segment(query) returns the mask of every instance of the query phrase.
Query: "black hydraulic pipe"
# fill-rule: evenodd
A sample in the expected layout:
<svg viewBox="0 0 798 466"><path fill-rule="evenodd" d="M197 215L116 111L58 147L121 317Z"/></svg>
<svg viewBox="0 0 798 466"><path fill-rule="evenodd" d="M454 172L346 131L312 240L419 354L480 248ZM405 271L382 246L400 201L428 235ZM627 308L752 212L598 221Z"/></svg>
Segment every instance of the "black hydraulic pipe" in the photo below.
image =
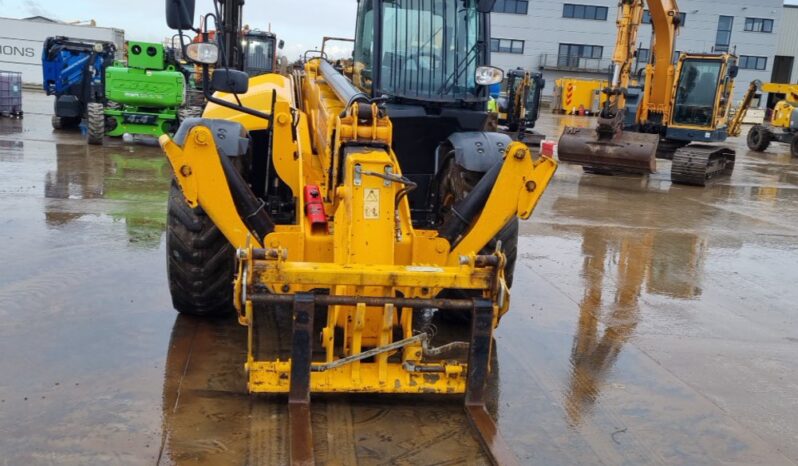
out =
<svg viewBox="0 0 798 466"><path fill-rule="evenodd" d="M495 184L502 166L502 162L497 162L480 180L466 197L456 203L451 209L451 214L447 219L439 230L439 236L447 239L454 247L462 236L473 224L481 212Z"/></svg>
<svg viewBox="0 0 798 466"><path fill-rule="evenodd" d="M233 165L232 161L226 156L220 155L221 164L231 192L236 207L240 216L249 229L257 235L258 240L262 242L265 237L274 230L274 223L270 216L265 209L265 204L252 191L239 172Z"/></svg>

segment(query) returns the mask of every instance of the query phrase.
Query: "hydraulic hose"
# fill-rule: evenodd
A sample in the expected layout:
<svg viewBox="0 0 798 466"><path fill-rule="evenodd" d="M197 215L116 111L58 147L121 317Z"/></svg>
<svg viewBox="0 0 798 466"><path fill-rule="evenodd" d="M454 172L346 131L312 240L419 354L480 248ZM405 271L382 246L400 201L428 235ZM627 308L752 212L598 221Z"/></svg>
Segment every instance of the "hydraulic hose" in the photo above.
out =
<svg viewBox="0 0 798 466"><path fill-rule="evenodd" d="M221 164L226 178L235 204L239 214L245 224L258 238L262 242L265 237L274 230L275 224L266 210L264 202L255 195L234 165L228 156L220 155Z"/></svg>
<svg viewBox="0 0 798 466"><path fill-rule="evenodd" d="M482 210L495 184L502 166L502 162L497 162L490 169L480 180L466 197L456 203L451 209L451 214L447 219L439 230L439 236L445 238L449 241L453 248L459 241L462 236L475 222Z"/></svg>

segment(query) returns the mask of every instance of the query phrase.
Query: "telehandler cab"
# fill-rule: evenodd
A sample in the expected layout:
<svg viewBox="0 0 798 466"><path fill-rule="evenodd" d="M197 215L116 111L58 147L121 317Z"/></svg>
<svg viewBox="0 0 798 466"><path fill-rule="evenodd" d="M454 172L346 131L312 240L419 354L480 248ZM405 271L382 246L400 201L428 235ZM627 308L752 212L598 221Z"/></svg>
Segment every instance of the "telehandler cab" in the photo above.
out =
<svg viewBox="0 0 798 466"><path fill-rule="evenodd" d="M202 118L186 120L175 136L159 138L176 177L169 200L167 251L168 273L174 306L179 312L200 315L224 314L234 307L240 323L248 327L246 372L250 392L288 393L291 461L296 464L312 464L313 448L309 409L310 393L338 392L465 394L466 414L489 457L498 464L512 464L516 461L484 406L494 329L509 306L509 290L517 247L518 218L528 219L556 169L556 163L502 134L487 132L487 86L502 80L502 71L489 66L489 16L493 0L448 0L432 2L361 0L358 5L352 77L344 76L322 58L311 59L292 77L268 74L249 78L239 71L217 67L205 93L209 103ZM293 317L290 358L257 359L255 322L276 312L280 305L290 307ZM416 311L432 309L443 314L470 316L469 341L441 341L430 328L419 324ZM218 43L191 43L184 55L203 65L204 76L225 52L223 34L217 34ZM193 0L166 0L168 26L183 31L192 28ZM241 0L214 1L216 21L237 21Z"/></svg>

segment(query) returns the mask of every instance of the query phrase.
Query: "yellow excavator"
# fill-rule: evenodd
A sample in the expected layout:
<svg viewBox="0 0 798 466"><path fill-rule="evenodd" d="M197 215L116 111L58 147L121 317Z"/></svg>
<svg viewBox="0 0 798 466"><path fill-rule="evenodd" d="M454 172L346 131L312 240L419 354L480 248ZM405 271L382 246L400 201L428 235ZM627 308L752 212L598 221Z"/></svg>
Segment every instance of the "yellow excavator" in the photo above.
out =
<svg viewBox="0 0 798 466"><path fill-rule="evenodd" d="M490 66L489 27L494 0L447 0L432 2L358 1L352 75L344 75L323 58L311 58L301 71L288 76L272 74L250 77L239 71L216 66L212 79L203 79L208 104L201 118L186 120L174 136L159 138L175 178L168 206L167 267L173 304L180 313L208 316L234 311L248 331L246 369L249 392L288 394L290 454L293 464L313 464L313 446L309 404L311 393L464 394L467 417L490 460L500 465L517 463L484 405L494 330L509 306L509 291L517 248L518 219L528 219L554 173L557 162L532 153L526 145L489 130L488 87L503 80L503 71ZM272 356L259 353L257 325L274 321L281 307L291 310L290 349ZM167 23L180 33L193 27L194 0L166 0ZM223 36L217 43L191 43L184 55L203 65L203 74L225 54ZM428 311L469 321L463 336L447 339L447 329L423 324ZM217 20L234 22L241 9L241 0L214 0Z"/></svg>
<svg viewBox="0 0 798 466"><path fill-rule="evenodd" d="M582 165L586 170L601 173L625 172L643 174L655 172L659 148L662 142L661 158L672 158L671 179L673 183L704 186L710 178L732 174L736 153L731 149L710 143L725 141L728 136L728 124L735 78L738 72L737 57L730 54L680 54L676 63L672 62L680 21L679 10L675 0L621 0L619 4L618 29L610 85L603 91L609 96L600 113L596 129L566 127L559 142L560 161ZM631 77L635 62L638 32L646 5L650 12L653 31L651 60L646 67L642 87L632 85Z"/></svg>
<svg viewBox="0 0 798 466"><path fill-rule="evenodd" d="M750 104L754 93L762 92L785 95L784 99L775 104L769 123L754 126L749 132L747 138L747 145L752 151L763 152L768 148L771 142L788 143L792 157L798 157L798 84L764 83L754 80L745 99ZM748 107L744 102L741 112L737 112L741 120Z"/></svg>

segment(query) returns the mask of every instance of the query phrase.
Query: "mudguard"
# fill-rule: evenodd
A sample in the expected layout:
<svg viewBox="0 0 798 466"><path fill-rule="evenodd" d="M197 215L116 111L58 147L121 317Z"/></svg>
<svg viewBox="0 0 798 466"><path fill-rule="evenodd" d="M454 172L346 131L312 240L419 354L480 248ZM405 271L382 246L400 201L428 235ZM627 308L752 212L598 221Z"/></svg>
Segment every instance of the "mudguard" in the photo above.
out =
<svg viewBox="0 0 798 466"><path fill-rule="evenodd" d="M186 137L192 128L199 125L207 127L213 135L215 144L220 154L230 157L240 156L246 154L249 146L249 138L246 130L240 123L226 120L202 118L187 118L180 126L173 139L180 147L184 146Z"/></svg>
<svg viewBox="0 0 798 466"><path fill-rule="evenodd" d="M494 132L461 132L452 134L447 140L448 144L452 147L457 164L470 171L485 173L496 164L501 162L507 147L511 144L512 140L508 135Z"/></svg>

